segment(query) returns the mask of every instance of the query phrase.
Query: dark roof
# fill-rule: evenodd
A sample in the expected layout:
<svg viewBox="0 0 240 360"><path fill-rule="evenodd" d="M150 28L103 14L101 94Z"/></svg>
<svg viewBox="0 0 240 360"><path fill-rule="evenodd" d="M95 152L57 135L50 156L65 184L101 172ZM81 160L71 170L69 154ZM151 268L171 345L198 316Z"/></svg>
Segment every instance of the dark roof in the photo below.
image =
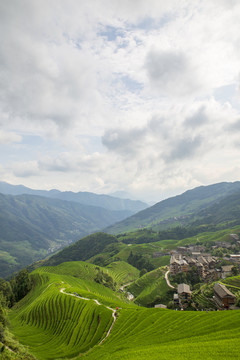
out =
<svg viewBox="0 0 240 360"><path fill-rule="evenodd" d="M178 294L184 293L188 293L191 294L190 288L189 285L182 283L183 284L179 284L178 287Z"/></svg>
<svg viewBox="0 0 240 360"><path fill-rule="evenodd" d="M230 296L235 298L235 295L230 292L226 287L226 286L223 285L219 283L216 283L214 286L214 290L218 296L222 298L227 296L228 297Z"/></svg>

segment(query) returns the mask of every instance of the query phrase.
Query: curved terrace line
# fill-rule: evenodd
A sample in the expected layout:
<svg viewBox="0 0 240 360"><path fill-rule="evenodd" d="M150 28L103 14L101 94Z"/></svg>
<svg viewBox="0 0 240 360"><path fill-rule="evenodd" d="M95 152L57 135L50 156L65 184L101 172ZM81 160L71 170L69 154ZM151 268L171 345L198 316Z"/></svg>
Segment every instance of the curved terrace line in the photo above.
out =
<svg viewBox="0 0 240 360"><path fill-rule="evenodd" d="M117 317L116 314L116 310L112 308L102 304L96 299L92 299L81 297L81 296L70 293L64 292L65 288L61 288L63 289L60 289L60 292L66 295L72 296L83 300L88 301L93 300L98 306L102 306L101 305L108 309L112 311L112 315L113 319L112 323L105 337L100 341L98 345L101 345L106 339L110 334L112 330Z"/></svg>

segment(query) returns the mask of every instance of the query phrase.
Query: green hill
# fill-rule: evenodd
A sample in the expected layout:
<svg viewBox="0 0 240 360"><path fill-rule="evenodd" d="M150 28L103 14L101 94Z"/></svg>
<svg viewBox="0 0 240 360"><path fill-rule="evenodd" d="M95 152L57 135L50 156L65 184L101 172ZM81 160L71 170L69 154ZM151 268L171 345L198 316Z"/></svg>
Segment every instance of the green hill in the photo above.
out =
<svg viewBox="0 0 240 360"><path fill-rule="evenodd" d="M13 308L9 316L13 332L22 344L27 345L32 353L39 359L53 359L65 357L71 358L82 352L85 352L104 339L114 319L113 314L117 306L123 307L125 303L124 297L119 292L114 292L107 287L94 281L100 269L92 264L88 264L81 262L75 263L67 263L54 267L43 267L33 272L31 276L34 283L34 287L32 291ZM105 274L113 274L115 270L100 268ZM118 281L122 281L121 275Z"/></svg>
<svg viewBox="0 0 240 360"><path fill-rule="evenodd" d="M167 360L180 359L198 360L202 359L215 360L220 359L238 359L240 348L239 338L240 332L240 311L176 311L139 307L126 301L120 292L113 291L98 283L94 279L98 270L96 266L80 262L63 264L53 267L45 267L35 270L31 276L34 282L34 287L27 296L14 306L9 315L12 332L39 360L70 358L92 360L100 359L105 360L122 360L148 359L155 360L162 359ZM116 322L112 315L118 306ZM118 264L110 270L114 271L119 265L121 269L123 264ZM100 268L105 272L111 271L106 268Z"/></svg>
<svg viewBox="0 0 240 360"><path fill-rule="evenodd" d="M95 255L102 253L106 248L108 246L112 244L116 244L118 241L115 236L103 233L95 233L84 238L78 241L72 245L64 249L55 255L54 255L44 263L47 265L57 265L63 262L70 261L77 261L81 260L83 261L87 260Z"/></svg>
<svg viewBox="0 0 240 360"><path fill-rule="evenodd" d="M159 268L147 273L143 276L131 283L128 289L135 297L135 303L144 306L153 306L160 303L167 305L170 300L172 300L174 290L169 288L164 277L165 271L166 273L166 268Z"/></svg>
<svg viewBox="0 0 240 360"><path fill-rule="evenodd" d="M186 312L156 309L147 309L139 308L138 310L134 309L123 309L119 318L115 326L111 336L101 347L96 347L90 352L82 357L85 360L93 360L97 359L108 360L112 359L117 360L134 360L138 359L155 360L200 360L204 359L211 360L216 360L221 359L226 360L239 358L240 345L239 341L240 329L240 311L219 312L215 311L211 312Z"/></svg>
<svg viewBox="0 0 240 360"><path fill-rule="evenodd" d="M226 223L230 224L233 223L239 224L240 214L240 192L235 192L235 193L227 196L222 199L218 200L217 202L201 211L197 213L195 217L191 221L191 225L195 226L205 224L215 224Z"/></svg>
<svg viewBox="0 0 240 360"><path fill-rule="evenodd" d="M112 211L102 208L84 205L74 202L60 200L30 195L20 195L16 196L0 194L0 273L2 277L6 277L21 268L31 263L47 256L50 252L55 252L60 248L65 246L92 232L94 232L109 224L116 222L119 218L126 215L125 213Z"/></svg>
<svg viewBox="0 0 240 360"><path fill-rule="evenodd" d="M186 224L188 220L192 221L192 216L200 211L217 202L227 196L240 191L240 182L229 183L225 182L208 186L201 186L191 190L189 190L182 194L162 201L128 218L105 229L106 232L114 234L126 232L145 227L150 227L156 230L168 228L181 224Z"/></svg>

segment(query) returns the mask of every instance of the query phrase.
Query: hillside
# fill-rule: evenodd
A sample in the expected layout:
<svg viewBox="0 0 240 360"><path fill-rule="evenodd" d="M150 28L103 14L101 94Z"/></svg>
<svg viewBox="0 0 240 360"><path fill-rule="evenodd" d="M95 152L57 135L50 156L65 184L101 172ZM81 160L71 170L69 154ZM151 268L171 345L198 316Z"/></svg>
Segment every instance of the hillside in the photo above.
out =
<svg viewBox="0 0 240 360"><path fill-rule="evenodd" d="M25 194L34 195L74 202L97 207L102 207L102 208L114 211L126 211L126 215L130 216L130 215L140 211L148 207L148 205L142 201L118 198L118 197L101 194L97 194L89 192L76 192L68 191L62 192L58 190L52 190L48 191L42 190L34 190L26 187L22 185L12 185L4 182L0 182L0 193L12 195L20 195Z"/></svg>
<svg viewBox="0 0 240 360"><path fill-rule="evenodd" d="M168 228L182 223L186 224L189 218L191 221L193 214L194 214L216 203L227 196L240 191L240 182L229 183L225 182L208 186L201 186L191 190L189 190L182 194L162 201L128 218L105 229L106 232L116 234L131 231L135 229L146 227L150 227L156 230Z"/></svg>
<svg viewBox="0 0 240 360"><path fill-rule="evenodd" d="M220 199L212 205L207 207L196 214L187 224L192 224L190 225L196 226L204 224L219 224L224 222L229 224L234 223L239 224L240 214L240 192L235 192L235 193L227 196L222 199Z"/></svg>
<svg viewBox="0 0 240 360"><path fill-rule="evenodd" d="M156 304L168 304L169 301L172 300L174 291L169 288L165 280L164 275L166 271L166 267L164 268L159 268L147 273L143 276L131 283L128 289L135 297L135 303L143 306L152 307Z"/></svg>
<svg viewBox="0 0 240 360"><path fill-rule="evenodd" d="M102 208L79 204L80 203L29 195L20 195L16 196L0 194L0 226L1 230L0 237L0 271L1 277L5 277L17 270L33 262L43 258L48 254L55 252L60 248L66 246L82 237L103 227L109 225L126 216L126 212L118 211L112 211Z"/></svg>
<svg viewBox="0 0 240 360"><path fill-rule="evenodd" d="M62 262L71 261L84 261L88 259L105 251L108 246L114 244L118 242L116 237L108 234L102 233L95 233L84 238L78 241L72 245L66 248L54 255L46 261L45 260L45 265L49 266L61 264Z"/></svg>
<svg viewBox="0 0 240 360"><path fill-rule="evenodd" d="M55 267L45 267L35 270L31 275L34 287L27 296L14 306L9 315L9 319L13 333L21 343L28 347L29 351L39 360L69 358L92 360L100 359L107 360L111 359L118 360L126 359L130 360L141 359L162 360L185 359L194 360L207 359L216 360L220 358L225 360L238 358L240 347L239 339L240 331L240 311L175 311L140 307L127 301L121 292L111 290L95 281L98 270L108 273L106 268L98 268L93 265L79 262L61 264ZM142 291L142 282L138 291ZM118 287L122 280L119 277Z"/></svg>

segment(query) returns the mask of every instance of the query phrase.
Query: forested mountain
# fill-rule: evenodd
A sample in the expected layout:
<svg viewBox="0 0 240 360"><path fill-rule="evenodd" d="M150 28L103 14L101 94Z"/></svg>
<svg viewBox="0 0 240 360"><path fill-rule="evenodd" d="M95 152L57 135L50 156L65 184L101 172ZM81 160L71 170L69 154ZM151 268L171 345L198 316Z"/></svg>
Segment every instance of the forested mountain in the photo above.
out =
<svg viewBox="0 0 240 360"><path fill-rule="evenodd" d="M96 231L117 221L122 218L126 217L126 211L111 211L103 208L90 206L68 201L37 196L29 195L20 195L16 196L0 194L0 271L1 277L5 277L18 269L44 257L49 253L57 251L58 249L71 243L88 234Z"/></svg>
<svg viewBox="0 0 240 360"><path fill-rule="evenodd" d="M89 259L94 256L99 254L105 251L108 246L112 244L116 244L118 241L115 236L104 233L99 232L88 236L78 241L72 245L64 249L58 253L52 256L52 257L43 263L48 266L51 265L57 265L67 261L84 261ZM109 253L112 249L108 249Z"/></svg>
<svg viewBox="0 0 240 360"><path fill-rule="evenodd" d="M186 224L188 219L191 220L193 215L206 208L211 205L215 204L227 196L236 193L240 191L240 181L232 183L225 182L207 186L201 186L191 190L189 190L182 194L162 201L124 220L104 230L109 233L115 234L145 227L151 227L157 230L175 226L183 222Z"/></svg>
<svg viewBox="0 0 240 360"><path fill-rule="evenodd" d="M58 190L52 190L48 191L42 190L34 190L21 185L12 185L5 182L0 182L0 193L12 195L19 195L23 194L36 195L75 202L88 205L100 207L110 210L117 211L128 211L127 215L133 214L144 209L148 207L148 205L141 201L136 200L124 199L112 196L101 194L97 194L89 192L76 192L68 191L62 192Z"/></svg>

